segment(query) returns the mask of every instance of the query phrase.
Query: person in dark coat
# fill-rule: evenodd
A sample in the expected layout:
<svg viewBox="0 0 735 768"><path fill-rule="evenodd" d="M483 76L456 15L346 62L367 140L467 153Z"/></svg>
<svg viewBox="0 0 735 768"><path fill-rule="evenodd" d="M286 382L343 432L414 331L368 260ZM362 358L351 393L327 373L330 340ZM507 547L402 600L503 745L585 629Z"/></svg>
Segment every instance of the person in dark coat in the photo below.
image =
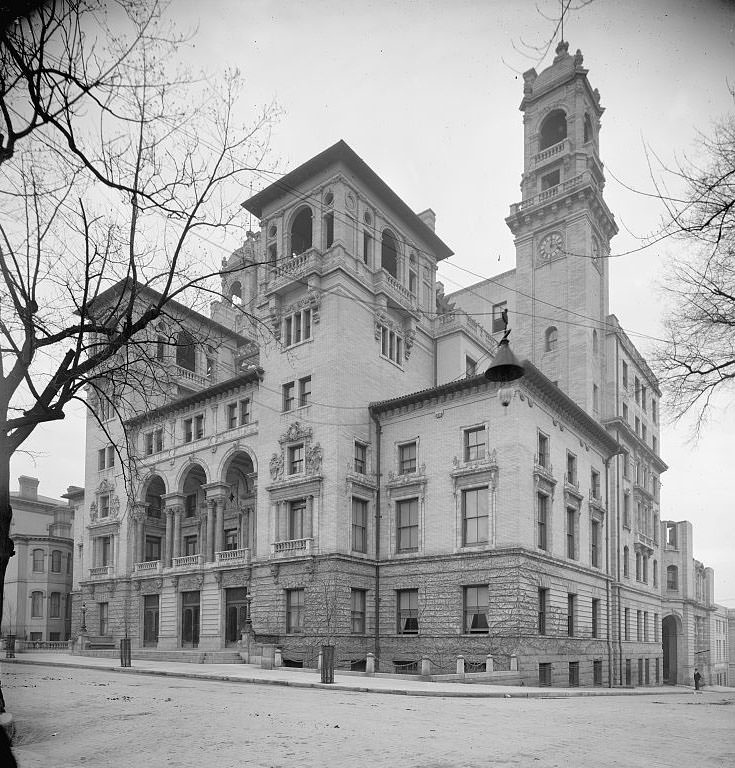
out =
<svg viewBox="0 0 735 768"><path fill-rule="evenodd" d="M702 678L702 676L697 669L695 669L694 678L695 687L695 691L699 691L700 690L702 686L701 682Z"/></svg>

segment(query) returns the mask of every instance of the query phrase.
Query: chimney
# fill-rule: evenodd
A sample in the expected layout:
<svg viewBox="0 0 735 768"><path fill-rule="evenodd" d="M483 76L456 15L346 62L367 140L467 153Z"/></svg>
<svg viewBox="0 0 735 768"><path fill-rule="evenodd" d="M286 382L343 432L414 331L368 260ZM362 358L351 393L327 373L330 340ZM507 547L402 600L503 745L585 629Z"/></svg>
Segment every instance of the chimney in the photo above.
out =
<svg viewBox="0 0 735 768"><path fill-rule="evenodd" d="M430 208L429 208L417 214L424 224L425 224L433 231L435 231L436 213Z"/></svg>
<svg viewBox="0 0 735 768"><path fill-rule="evenodd" d="M38 495L37 491L39 482L37 478L26 476L19 476L18 480L19 484L19 496L31 500L37 500Z"/></svg>

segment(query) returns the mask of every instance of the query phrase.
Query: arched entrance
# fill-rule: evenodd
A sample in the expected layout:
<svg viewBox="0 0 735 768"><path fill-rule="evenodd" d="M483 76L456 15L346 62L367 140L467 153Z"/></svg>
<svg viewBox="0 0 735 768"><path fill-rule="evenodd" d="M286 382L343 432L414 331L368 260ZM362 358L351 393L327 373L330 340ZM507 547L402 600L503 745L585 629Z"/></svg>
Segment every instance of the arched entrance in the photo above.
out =
<svg viewBox="0 0 735 768"><path fill-rule="evenodd" d="M663 667L663 680L664 684L676 685L678 682L678 669L680 626L680 620L674 615L669 615L663 618L662 625Z"/></svg>

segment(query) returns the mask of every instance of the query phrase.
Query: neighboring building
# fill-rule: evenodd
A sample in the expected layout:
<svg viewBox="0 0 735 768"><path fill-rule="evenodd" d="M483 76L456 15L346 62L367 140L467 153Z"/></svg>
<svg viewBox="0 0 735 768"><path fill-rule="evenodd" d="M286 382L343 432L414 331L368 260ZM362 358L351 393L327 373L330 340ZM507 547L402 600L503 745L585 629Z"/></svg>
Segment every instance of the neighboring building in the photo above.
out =
<svg viewBox="0 0 735 768"><path fill-rule="evenodd" d="M248 617L257 636L280 644L288 664L314 664L321 643L336 642L340 663L360 669L368 652L378 655L381 669L412 670L426 654L440 671L455 670L457 653L475 670L492 654L497 669L514 669L528 683L564 685L647 685L663 681L662 621L677 608L662 603L663 557L659 532L660 392L654 375L608 308L608 256L616 224L602 197L604 178L599 149L600 98L589 84L580 53L570 57L563 42L551 68L524 74L524 162L521 200L506 219L516 238L516 269L446 297L436 278L437 263L453 253L434 232L435 212L414 213L344 142L338 142L244 203L262 224L222 266L225 301L213 303L211 319L176 305L149 338L160 370L119 423L104 395L93 399L107 432L88 418L85 523L78 528L75 627L83 600L91 634L117 638L127 631L136 647L218 649L238 642ZM514 352L527 361L525 377L500 393L480 375L496 351L505 308L510 309ZM126 443L133 448L121 468L114 448ZM686 656L669 656L669 667L686 670ZM118 286L97 301L102 307L126 287Z"/></svg>
<svg viewBox="0 0 735 768"><path fill-rule="evenodd" d="M38 495L39 479L20 475L18 491L10 493L13 515L10 534L15 546L15 556L10 559L5 577L4 604L2 633L33 641L61 641L69 639L71 631L71 594L73 577L73 524L75 509L83 498L83 490L71 485L64 497L68 499L67 503L61 500Z"/></svg>

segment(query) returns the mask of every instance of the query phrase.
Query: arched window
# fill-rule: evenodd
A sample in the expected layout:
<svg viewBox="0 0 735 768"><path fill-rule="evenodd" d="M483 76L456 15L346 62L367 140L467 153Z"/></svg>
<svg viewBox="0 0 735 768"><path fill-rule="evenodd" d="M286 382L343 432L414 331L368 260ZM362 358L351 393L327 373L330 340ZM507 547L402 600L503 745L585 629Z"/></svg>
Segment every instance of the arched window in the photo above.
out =
<svg viewBox="0 0 735 768"><path fill-rule="evenodd" d="M40 591L33 591L31 597L31 618L39 618L43 616L43 593Z"/></svg>
<svg viewBox="0 0 735 768"><path fill-rule="evenodd" d="M589 114L585 114L584 125L584 143L590 142L593 138L593 128L591 119Z"/></svg>
<svg viewBox="0 0 735 768"><path fill-rule="evenodd" d="M667 567L667 582L666 586L667 590L672 591L678 590L678 568L672 564Z"/></svg>
<svg viewBox="0 0 735 768"><path fill-rule="evenodd" d="M187 330L182 330L177 333L176 350L176 364L183 368L194 372L196 367L195 361L196 360L194 338Z"/></svg>
<svg viewBox="0 0 735 768"><path fill-rule="evenodd" d="M381 245L381 267L387 271L391 275L397 279L397 268L398 246L395 236L388 230L384 230L382 234Z"/></svg>
<svg viewBox="0 0 735 768"><path fill-rule="evenodd" d="M50 594L49 607L49 618L60 618L60 592L54 592Z"/></svg>
<svg viewBox="0 0 735 768"><path fill-rule="evenodd" d="M625 546L623 550L623 574L625 577L629 577L629 547Z"/></svg>
<svg viewBox="0 0 735 768"><path fill-rule="evenodd" d="M547 329L545 335L545 351L549 352L557 350L558 342L558 331L556 327L552 326Z"/></svg>
<svg viewBox="0 0 735 768"><path fill-rule="evenodd" d="M540 139L539 150L541 151L558 143L567 137L567 123L565 113L561 110L557 110L552 111L544 120L540 129Z"/></svg>
<svg viewBox="0 0 735 768"><path fill-rule="evenodd" d="M636 554L636 581L641 581L641 555L638 551Z"/></svg>
<svg viewBox="0 0 735 768"><path fill-rule="evenodd" d="M291 256L297 256L312 247L312 210L308 207L303 207L292 221L290 234L291 246Z"/></svg>
<svg viewBox="0 0 735 768"><path fill-rule="evenodd" d="M35 572L44 572L44 551L41 549L34 549L32 555L32 570Z"/></svg>
<svg viewBox="0 0 735 768"><path fill-rule="evenodd" d="M61 559L62 553L58 550L54 550L52 553L51 571L55 573L61 573Z"/></svg>
<svg viewBox="0 0 735 768"><path fill-rule="evenodd" d="M163 506L162 496L166 491L165 486L161 478L157 476L152 478L146 489L145 500L147 515L154 518L161 518Z"/></svg>
<svg viewBox="0 0 735 768"><path fill-rule="evenodd" d="M242 304L242 289L240 281L234 281L230 287L229 296L231 303L238 305L238 306Z"/></svg>

